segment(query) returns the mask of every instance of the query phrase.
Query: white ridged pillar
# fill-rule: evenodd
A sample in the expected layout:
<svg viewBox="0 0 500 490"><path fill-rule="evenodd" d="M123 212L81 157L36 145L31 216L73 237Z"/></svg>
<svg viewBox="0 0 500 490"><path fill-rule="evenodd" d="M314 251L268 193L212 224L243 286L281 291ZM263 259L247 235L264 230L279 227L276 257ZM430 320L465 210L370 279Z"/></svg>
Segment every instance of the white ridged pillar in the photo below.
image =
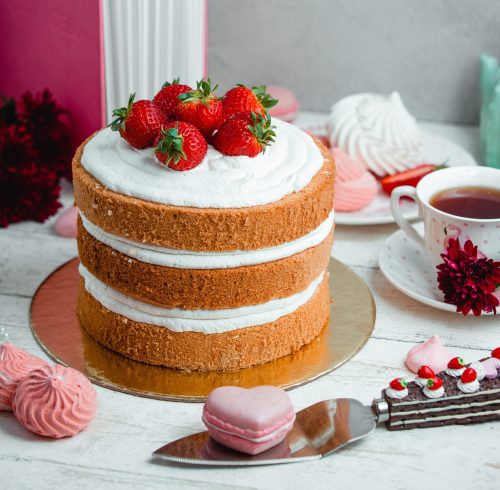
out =
<svg viewBox="0 0 500 490"><path fill-rule="evenodd" d="M102 0L106 101L106 115L108 124L111 119L112 110L125 105L131 92L136 92L138 98L151 98L165 81L180 77L182 82L194 85L195 81L204 76L206 48L206 0Z"/></svg>

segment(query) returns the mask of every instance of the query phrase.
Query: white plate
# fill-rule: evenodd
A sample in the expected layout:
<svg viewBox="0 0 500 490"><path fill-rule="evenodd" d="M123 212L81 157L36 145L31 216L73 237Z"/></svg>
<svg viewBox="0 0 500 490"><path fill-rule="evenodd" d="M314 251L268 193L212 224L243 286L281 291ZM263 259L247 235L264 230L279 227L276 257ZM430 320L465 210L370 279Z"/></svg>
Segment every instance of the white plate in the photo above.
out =
<svg viewBox="0 0 500 490"><path fill-rule="evenodd" d="M473 166L478 165L473 156L465 149L448 139L438 135L426 128L426 123L420 124L423 143L421 153L416 159L417 162L440 164L445 162L449 166ZM395 223L394 219L390 210L390 199L380 188L379 193L367 207L359 211L350 213L335 211L335 222L339 225L369 225ZM298 123L302 128L310 130L316 134L321 135L326 135L325 125L322 121L304 120L302 124ZM403 213L407 219L413 219L417 217L417 207L412 201L402 201Z"/></svg>
<svg viewBox="0 0 500 490"><path fill-rule="evenodd" d="M437 285L437 270L433 269L428 262L424 248L406 236L402 230L398 230L387 238L379 253L379 266L383 274L392 285L405 294L422 303L445 311L456 312L456 306L443 302L442 294ZM419 222L413 226L419 233L423 235L423 223ZM489 315L493 313L482 313L482 315Z"/></svg>

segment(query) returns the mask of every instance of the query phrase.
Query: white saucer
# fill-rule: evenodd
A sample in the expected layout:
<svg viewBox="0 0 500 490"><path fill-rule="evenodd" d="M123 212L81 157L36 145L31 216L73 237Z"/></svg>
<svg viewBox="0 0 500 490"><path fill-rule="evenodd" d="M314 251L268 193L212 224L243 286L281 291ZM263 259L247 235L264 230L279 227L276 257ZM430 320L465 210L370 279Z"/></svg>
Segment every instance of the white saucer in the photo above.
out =
<svg viewBox="0 0 500 490"><path fill-rule="evenodd" d="M379 253L379 266L383 274L392 285L405 294L422 303L445 311L456 312L456 306L443 302L442 294L437 285L437 270L433 269L428 262L424 248L406 236L402 230L398 230L387 238ZM414 227L419 233L423 235L423 223L419 222ZM482 313L482 315L488 315L493 313Z"/></svg>

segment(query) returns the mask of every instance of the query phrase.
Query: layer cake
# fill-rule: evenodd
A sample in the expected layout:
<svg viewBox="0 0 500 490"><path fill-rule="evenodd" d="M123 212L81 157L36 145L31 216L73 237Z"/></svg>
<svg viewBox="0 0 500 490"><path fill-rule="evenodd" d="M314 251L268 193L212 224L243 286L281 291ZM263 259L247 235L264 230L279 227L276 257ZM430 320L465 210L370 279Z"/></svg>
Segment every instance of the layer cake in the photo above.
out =
<svg viewBox="0 0 500 490"><path fill-rule="evenodd" d="M333 239L334 219L333 203L334 163L328 151L299 128L275 119L276 141L256 157L224 155L210 146L202 163L191 171L179 172L160 166L152 148L137 150L109 129L103 129L81 145L73 160L75 200L80 212L78 231L81 283L78 311L81 325L98 342L126 356L147 363L189 370L218 370L237 369L263 363L290 354L313 340L327 323L330 307L329 302L327 268Z"/></svg>

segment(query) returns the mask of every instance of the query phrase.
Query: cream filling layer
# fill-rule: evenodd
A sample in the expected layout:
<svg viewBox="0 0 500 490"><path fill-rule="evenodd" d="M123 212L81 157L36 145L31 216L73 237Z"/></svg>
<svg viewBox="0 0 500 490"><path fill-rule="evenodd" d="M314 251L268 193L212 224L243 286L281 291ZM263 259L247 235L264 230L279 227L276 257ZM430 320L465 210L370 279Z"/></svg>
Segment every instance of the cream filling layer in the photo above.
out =
<svg viewBox="0 0 500 490"><path fill-rule="evenodd" d="M243 435L238 433L223 429L211 423L204 417L202 417L204 424L209 428L217 432L221 432L226 434L237 438L246 440L253 443L258 444L266 442L275 439L279 435L284 433L282 432L288 432L292 428L295 421L295 417L283 426L277 429L270 433L260 437L252 437Z"/></svg>
<svg viewBox="0 0 500 490"><path fill-rule="evenodd" d="M90 235L102 243L127 256L145 263L174 268L191 269L226 269L265 263L289 257L321 243L331 232L334 222L334 212L332 211L326 220L317 228L301 238L281 245L257 250L221 252L204 252L180 250L173 249L136 242L106 232L89 221L80 213L84 227Z"/></svg>
<svg viewBox="0 0 500 490"><path fill-rule="evenodd" d="M466 409L499 404L500 402L500 398L495 400L490 400L483 402L474 402L466 404L458 404L448 405L440 407L428 408L416 410L396 412L392 412L394 417L404 417L409 415L424 414L431 414L433 413L451 410L460 410L462 411Z"/></svg>
<svg viewBox="0 0 500 490"><path fill-rule="evenodd" d="M201 309L197 310L171 309L145 303L125 295L104 284L80 264L79 271L84 280L86 290L100 303L111 311L134 321L164 327L176 332L184 332L189 331L210 334L221 333L247 327L256 326L275 321L283 316L291 314L311 299L324 277L324 272L303 291L289 297L272 300L261 304L230 309L208 310Z"/></svg>
<svg viewBox="0 0 500 490"><path fill-rule="evenodd" d="M449 400L459 400L468 398L472 397L476 397L479 395L488 395L500 393L500 389L493 389L482 391L477 391L473 393L467 394L463 393L458 395L446 396L445 398L435 399L418 400L399 402L392 403L392 407L397 408L397 407L406 406L416 405L424 403L428 403L441 402Z"/></svg>
<svg viewBox="0 0 500 490"><path fill-rule="evenodd" d="M117 133L108 128L101 130L85 145L81 161L83 168L109 189L122 194L153 202L177 206L187 206L199 208L234 208L249 207L277 202L285 196L303 189L321 168L324 160L320 151L312 138L296 126L274 119L273 123L276 127L276 141L254 158L243 156L227 156L209 146L207 154L202 163L192 170L180 172L161 165L156 158L152 148L141 150L134 149Z"/></svg>
<svg viewBox="0 0 500 490"><path fill-rule="evenodd" d="M390 426L396 426L406 424L408 425L413 424L417 424L424 423L432 421L442 421L460 419L474 418L479 417L493 415L500 415L500 410L493 410L487 411L470 413L451 415L447 415L431 417L424 418L418 419L412 419L404 420L400 421L390 422Z"/></svg>

